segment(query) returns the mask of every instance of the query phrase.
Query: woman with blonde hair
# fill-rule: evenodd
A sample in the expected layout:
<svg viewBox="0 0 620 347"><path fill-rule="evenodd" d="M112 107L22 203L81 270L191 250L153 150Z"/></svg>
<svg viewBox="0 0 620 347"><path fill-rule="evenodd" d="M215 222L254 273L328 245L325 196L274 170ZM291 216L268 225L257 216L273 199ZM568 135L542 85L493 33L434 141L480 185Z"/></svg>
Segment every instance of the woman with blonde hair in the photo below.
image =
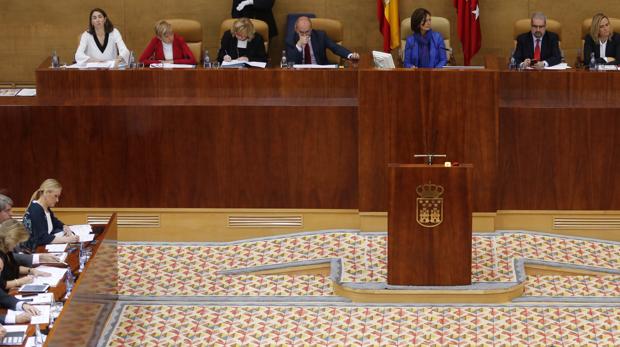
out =
<svg viewBox="0 0 620 347"><path fill-rule="evenodd" d="M13 288L17 288L25 284L31 283L35 276L50 276L50 274L37 269L18 265L13 255L13 251L17 245L28 240L30 235L22 224L12 219L10 219L0 224L0 287L7 291ZM20 274L25 276L20 278Z"/></svg>
<svg viewBox="0 0 620 347"><path fill-rule="evenodd" d="M5 279L10 273L16 271L12 268L9 260L13 249L20 241L28 238L28 233L22 224L12 219L8 219L0 224L0 278ZM1 285L0 294L0 306L13 310L25 312L15 315L0 316L0 323L4 324L23 323L29 322L31 317L39 314L39 311L33 306L22 301L18 301L15 297L8 295L4 289L7 287L7 281L3 280ZM24 267L19 267L18 272L24 274L48 276L50 275L44 272ZM27 276L17 280L9 280L11 286L15 286L32 282L32 276Z"/></svg>
<svg viewBox="0 0 620 347"><path fill-rule="evenodd" d="M260 34L256 32L253 24L249 18L238 18L233 24L230 31L226 31L223 35L221 41L221 45L218 54L218 62L235 60L246 61L252 61L267 62L267 54L265 49L264 40Z"/></svg>
<svg viewBox="0 0 620 347"><path fill-rule="evenodd" d="M173 32L172 25L166 21L162 20L155 24L155 36L151 41L140 57L139 60L145 64L163 63L186 64L196 65L196 59L188 46L182 37Z"/></svg>
<svg viewBox="0 0 620 347"><path fill-rule="evenodd" d="M23 245L28 249L33 250L38 246L53 243L63 243L78 242L79 238L71 232L70 228L56 218L51 208L55 207L59 200L62 191L62 187L58 181L50 178L45 180L38 189L33 194L23 219L24 226L30 231L30 237Z"/></svg>
<svg viewBox="0 0 620 347"><path fill-rule="evenodd" d="M589 63L593 53L597 64L619 64L620 60L620 35L614 32L609 19L604 13L597 13L593 17L589 34L584 39L584 61L587 65Z"/></svg>

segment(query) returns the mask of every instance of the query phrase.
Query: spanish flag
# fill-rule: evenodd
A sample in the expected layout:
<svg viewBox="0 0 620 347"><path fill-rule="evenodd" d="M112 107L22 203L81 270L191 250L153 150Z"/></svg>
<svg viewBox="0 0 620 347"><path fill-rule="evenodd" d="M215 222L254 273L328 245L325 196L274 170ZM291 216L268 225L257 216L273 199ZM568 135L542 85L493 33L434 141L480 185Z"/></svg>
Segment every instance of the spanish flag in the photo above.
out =
<svg viewBox="0 0 620 347"><path fill-rule="evenodd" d="M383 36L383 48L384 52L391 52L391 50L400 47L400 22L398 10L398 0L377 0L377 11L380 31Z"/></svg>

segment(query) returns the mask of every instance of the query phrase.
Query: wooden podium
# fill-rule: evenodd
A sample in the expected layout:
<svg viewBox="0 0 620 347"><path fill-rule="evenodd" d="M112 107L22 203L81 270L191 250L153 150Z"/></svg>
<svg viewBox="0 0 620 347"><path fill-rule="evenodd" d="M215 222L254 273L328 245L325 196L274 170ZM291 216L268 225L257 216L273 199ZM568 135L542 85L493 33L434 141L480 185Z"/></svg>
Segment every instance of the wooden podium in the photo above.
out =
<svg viewBox="0 0 620 347"><path fill-rule="evenodd" d="M389 191L388 222L388 284L395 285L437 286L466 285L471 284L472 216L472 200L471 187L473 171L473 165L463 165L456 167L445 167L441 165L389 164L388 169Z"/></svg>

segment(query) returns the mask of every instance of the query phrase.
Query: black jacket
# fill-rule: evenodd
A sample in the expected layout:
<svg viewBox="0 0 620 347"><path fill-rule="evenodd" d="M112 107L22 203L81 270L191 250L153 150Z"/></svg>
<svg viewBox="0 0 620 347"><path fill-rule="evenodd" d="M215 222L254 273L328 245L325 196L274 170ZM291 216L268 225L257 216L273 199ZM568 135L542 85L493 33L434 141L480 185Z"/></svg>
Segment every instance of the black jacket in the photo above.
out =
<svg viewBox="0 0 620 347"><path fill-rule="evenodd" d="M546 31L541 41L541 60L546 61L550 67L551 66L561 63L561 52L559 46L559 39L558 35L552 32ZM533 59L534 55L534 41L531 32L528 32L517 36L517 46L515 50L514 57L518 65L526 59Z"/></svg>
<svg viewBox="0 0 620 347"><path fill-rule="evenodd" d="M600 56L600 45L598 41L595 43L591 36L587 35L584 39L584 64L589 65L591 53L594 53L598 64L605 64L605 62ZM607 57L614 57L615 61L608 64L613 64L618 65L620 62L620 35L614 32L612 35L611 40L608 40L605 51Z"/></svg>
<svg viewBox="0 0 620 347"><path fill-rule="evenodd" d="M231 14L232 18L239 18L244 17L262 20L268 24L269 30L269 37L271 38L278 35L277 26L273 15L272 8L274 5L275 0L254 0L254 4L246 6L242 11L237 11L236 8L242 0L233 0Z"/></svg>
<svg viewBox="0 0 620 347"><path fill-rule="evenodd" d="M257 33L251 41L248 41L246 48L237 48L238 39L232 35L230 31L226 31L221 39L221 43L217 58L219 62L223 62L223 57L228 54L232 59L236 59L241 56L246 56L251 61L267 62L267 55L265 50L264 41L261 35Z"/></svg>

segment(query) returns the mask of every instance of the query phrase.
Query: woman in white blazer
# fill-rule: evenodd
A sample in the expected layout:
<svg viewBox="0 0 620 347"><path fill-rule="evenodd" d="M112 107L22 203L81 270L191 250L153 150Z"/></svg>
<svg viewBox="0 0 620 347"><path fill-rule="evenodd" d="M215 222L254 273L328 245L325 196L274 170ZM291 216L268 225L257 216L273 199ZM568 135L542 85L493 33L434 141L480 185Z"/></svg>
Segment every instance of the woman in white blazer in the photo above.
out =
<svg viewBox="0 0 620 347"><path fill-rule="evenodd" d="M79 64L84 64L88 62L100 62L114 60L119 57L128 62L130 53L123 41L122 37L119 31L115 29L111 21L109 20L105 11L99 8L95 8L90 12L89 21L89 29L81 35L79 46L75 54L75 61Z"/></svg>

